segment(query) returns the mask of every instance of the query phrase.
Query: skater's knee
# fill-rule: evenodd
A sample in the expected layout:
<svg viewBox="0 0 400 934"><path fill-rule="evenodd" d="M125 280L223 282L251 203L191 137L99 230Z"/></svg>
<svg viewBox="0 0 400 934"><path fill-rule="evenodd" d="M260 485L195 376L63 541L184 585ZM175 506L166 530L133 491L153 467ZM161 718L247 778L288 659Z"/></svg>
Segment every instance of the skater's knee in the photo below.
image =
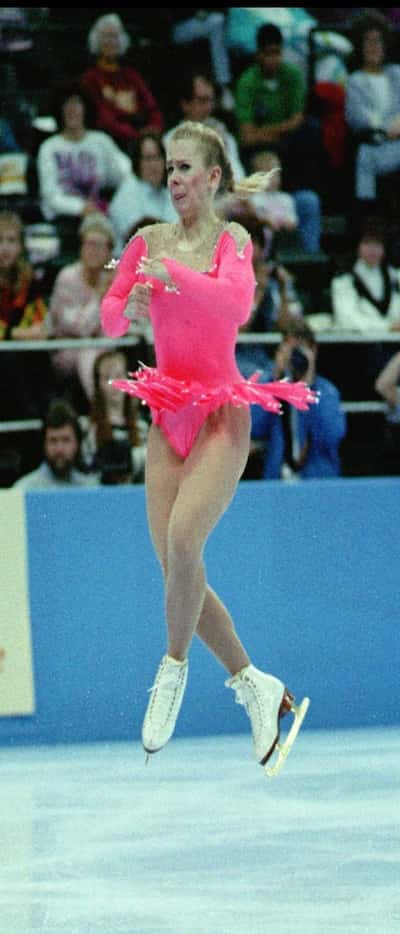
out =
<svg viewBox="0 0 400 934"><path fill-rule="evenodd" d="M191 567L198 565L201 553L201 545L191 524L182 519L179 521L173 521L170 525L168 537L168 551L167 564L169 569L172 567L177 568L181 571L187 573Z"/></svg>

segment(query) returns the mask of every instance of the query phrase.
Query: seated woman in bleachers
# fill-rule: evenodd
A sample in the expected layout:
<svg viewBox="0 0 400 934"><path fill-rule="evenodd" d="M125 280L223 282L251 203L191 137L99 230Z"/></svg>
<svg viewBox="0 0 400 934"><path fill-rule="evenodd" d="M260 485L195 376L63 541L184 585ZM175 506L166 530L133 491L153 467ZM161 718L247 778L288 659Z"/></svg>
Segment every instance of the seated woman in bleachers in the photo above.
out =
<svg viewBox="0 0 400 934"><path fill-rule="evenodd" d="M166 183L166 173L165 152L161 137L153 131L144 131L137 140L132 151L132 160L133 172L126 177L112 198L109 208L109 216L112 222L117 237L116 254L120 254L133 227L143 217L150 216L159 221L172 222L177 219Z"/></svg>
<svg viewBox="0 0 400 934"><path fill-rule="evenodd" d="M93 24L88 35L88 44L93 60L82 76L82 81L90 94L96 111L96 127L110 135L120 147L130 153L130 147L141 131L145 129L161 133L164 128L164 119L157 101L141 73L128 62L125 56L131 40L119 15L114 13L107 13L98 17Z"/></svg>
<svg viewBox="0 0 400 934"><path fill-rule="evenodd" d="M353 20L353 35L355 51L354 69L347 78L345 101L345 119L353 140L355 151L354 191L361 217L375 210L378 196L377 183L380 177L400 170L400 65L390 57L391 33L390 24L386 17L377 10L362 7L362 13Z"/></svg>
<svg viewBox="0 0 400 934"><path fill-rule="evenodd" d="M87 93L77 82L66 82L57 92L57 101L54 109L59 131L45 139L39 147L37 157L37 169L41 209L46 220L58 220L64 218L75 220L77 227L82 217L94 211L107 211L109 201L123 180L131 171L131 161L108 134L90 128L93 117L93 106Z"/></svg>
<svg viewBox="0 0 400 934"><path fill-rule="evenodd" d="M93 376L94 387L91 399L88 425L82 444L82 456L88 470L99 471L105 483L121 482L111 478L118 474L118 463L125 446L129 445L131 482L143 482L146 453L148 423L141 415L139 400L120 391L111 384L111 380L125 378L129 368L127 356L122 349L112 349L99 355L94 363Z"/></svg>
<svg viewBox="0 0 400 934"><path fill-rule="evenodd" d="M47 303L42 279L28 260L25 251L23 222L18 213L4 210L0 212L0 341L34 341L47 339ZM2 354L0 372L0 418L26 418L39 416L45 409L47 398L47 381L49 377L47 354L40 352L9 351Z"/></svg>
<svg viewBox="0 0 400 934"><path fill-rule="evenodd" d="M110 284L114 271L104 268L111 261L114 242L114 232L110 221L100 212L89 214L82 222L79 229L78 249L80 240L79 259L64 266L57 274L50 297L49 318L49 327L52 338L76 338L97 337L102 335L100 323L100 305L102 298ZM59 393L62 392L68 395L80 415L87 412L93 392L93 363L100 351L94 347L79 349L64 349L54 350L51 355L51 360Z"/></svg>
<svg viewBox="0 0 400 934"><path fill-rule="evenodd" d="M331 296L334 324L336 328L346 331L355 331L365 335L374 332L400 331L400 270L391 266L386 259L386 240L384 224L380 219L371 217L366 220L356 247L356 254L349 270L333 277L331 281Z"/></svg>

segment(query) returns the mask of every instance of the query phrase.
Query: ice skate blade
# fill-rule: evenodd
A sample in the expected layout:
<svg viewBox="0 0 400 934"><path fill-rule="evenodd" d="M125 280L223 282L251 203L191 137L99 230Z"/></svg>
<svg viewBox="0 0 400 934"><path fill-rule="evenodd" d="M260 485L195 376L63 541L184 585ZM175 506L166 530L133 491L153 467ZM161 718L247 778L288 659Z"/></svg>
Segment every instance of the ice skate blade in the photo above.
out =
<svg viewBox="0 0 400 934"><path fill-rule="evenodd" d="M286 760L293 745L304 720L310 704L310 699L306 696L298 706L293 704L290 711L294 714L294 720L291 728L285 740L282 744L278 742L275 748L278 753L278 757L276 763L272 766L264 765L264 770L267 777L275 777L280 771Z"/></svg>
<svg viewBox="0 0 400 934"><path fill-rule="evenodd" d="M150 760L158 750L150 750L145 748L147 747L142 747L144 748L145 760L145 765L147 766Z"/></svg>

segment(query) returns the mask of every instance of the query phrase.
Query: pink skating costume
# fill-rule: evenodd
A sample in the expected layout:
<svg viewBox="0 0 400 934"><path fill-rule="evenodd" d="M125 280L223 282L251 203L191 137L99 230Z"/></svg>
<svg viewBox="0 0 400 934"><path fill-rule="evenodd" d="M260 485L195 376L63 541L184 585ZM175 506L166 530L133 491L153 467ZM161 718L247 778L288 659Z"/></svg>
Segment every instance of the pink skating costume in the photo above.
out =
<svg viewBox="0 0 400 934"><path fill-rule="evenodd" d="M188 455L201 428L208 415L224 404L245 405L256 403L268 410L280 413L280 400L286 400L299 409L307 409L317 398L305 383L282 381L259 384L257 374L246 380L242 376L235 361L235 347L239 328L249 318L254 296L255 280L252 262L252 243L249 239L241 249L235 231L245 232L235 224L228 224L218 237L211 266L206 272L199 272L174 259L162 258L171 279L172 286L138 272L137 268L142 258L149 254L146 240L141 231L130 241L119 262L116 275L102 302L101 317L103 332L112 337L121 337L129 330L130 322L123 314L131 290L135 282L151 281L153 286L150 314L153 330L156 361L156 367L143 367L124 380L115 380L113 384L122 390L141 399L150 407L153 422L160 426L174 450L183 458Z"/></svg>

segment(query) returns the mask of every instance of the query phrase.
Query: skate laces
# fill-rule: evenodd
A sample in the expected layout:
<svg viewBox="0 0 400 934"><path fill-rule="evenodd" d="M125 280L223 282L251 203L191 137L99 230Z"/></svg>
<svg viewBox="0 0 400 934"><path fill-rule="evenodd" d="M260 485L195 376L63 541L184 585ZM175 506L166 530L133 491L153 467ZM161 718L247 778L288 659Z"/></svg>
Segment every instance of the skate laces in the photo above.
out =
<svg viewBox="0 0 400 934"><path fill-rule="evenodd" d="M163 716L168 718L173 709L176 699L179 698L179 693L184 681L187 664L169 666L167 660L163 660L160 666L153 684L147 691L151 696L150 710L154 715L154 707L157 696L162 695L165 701L168 705L167 709L163 709Z"/></svg>
<svg viewBox="0 0 400 934"><path fill-rule="evenodd" d="M225 682L226 686L233 687L235 694L235 702L245 707L245 709L252 723L253 733L258 734L261 729L265 713L266 699L257 688L257 684L248 675L241 679L235 682L232 678ZM257 717L257 723L255 723L254 717L255 713Z"/></svg>

